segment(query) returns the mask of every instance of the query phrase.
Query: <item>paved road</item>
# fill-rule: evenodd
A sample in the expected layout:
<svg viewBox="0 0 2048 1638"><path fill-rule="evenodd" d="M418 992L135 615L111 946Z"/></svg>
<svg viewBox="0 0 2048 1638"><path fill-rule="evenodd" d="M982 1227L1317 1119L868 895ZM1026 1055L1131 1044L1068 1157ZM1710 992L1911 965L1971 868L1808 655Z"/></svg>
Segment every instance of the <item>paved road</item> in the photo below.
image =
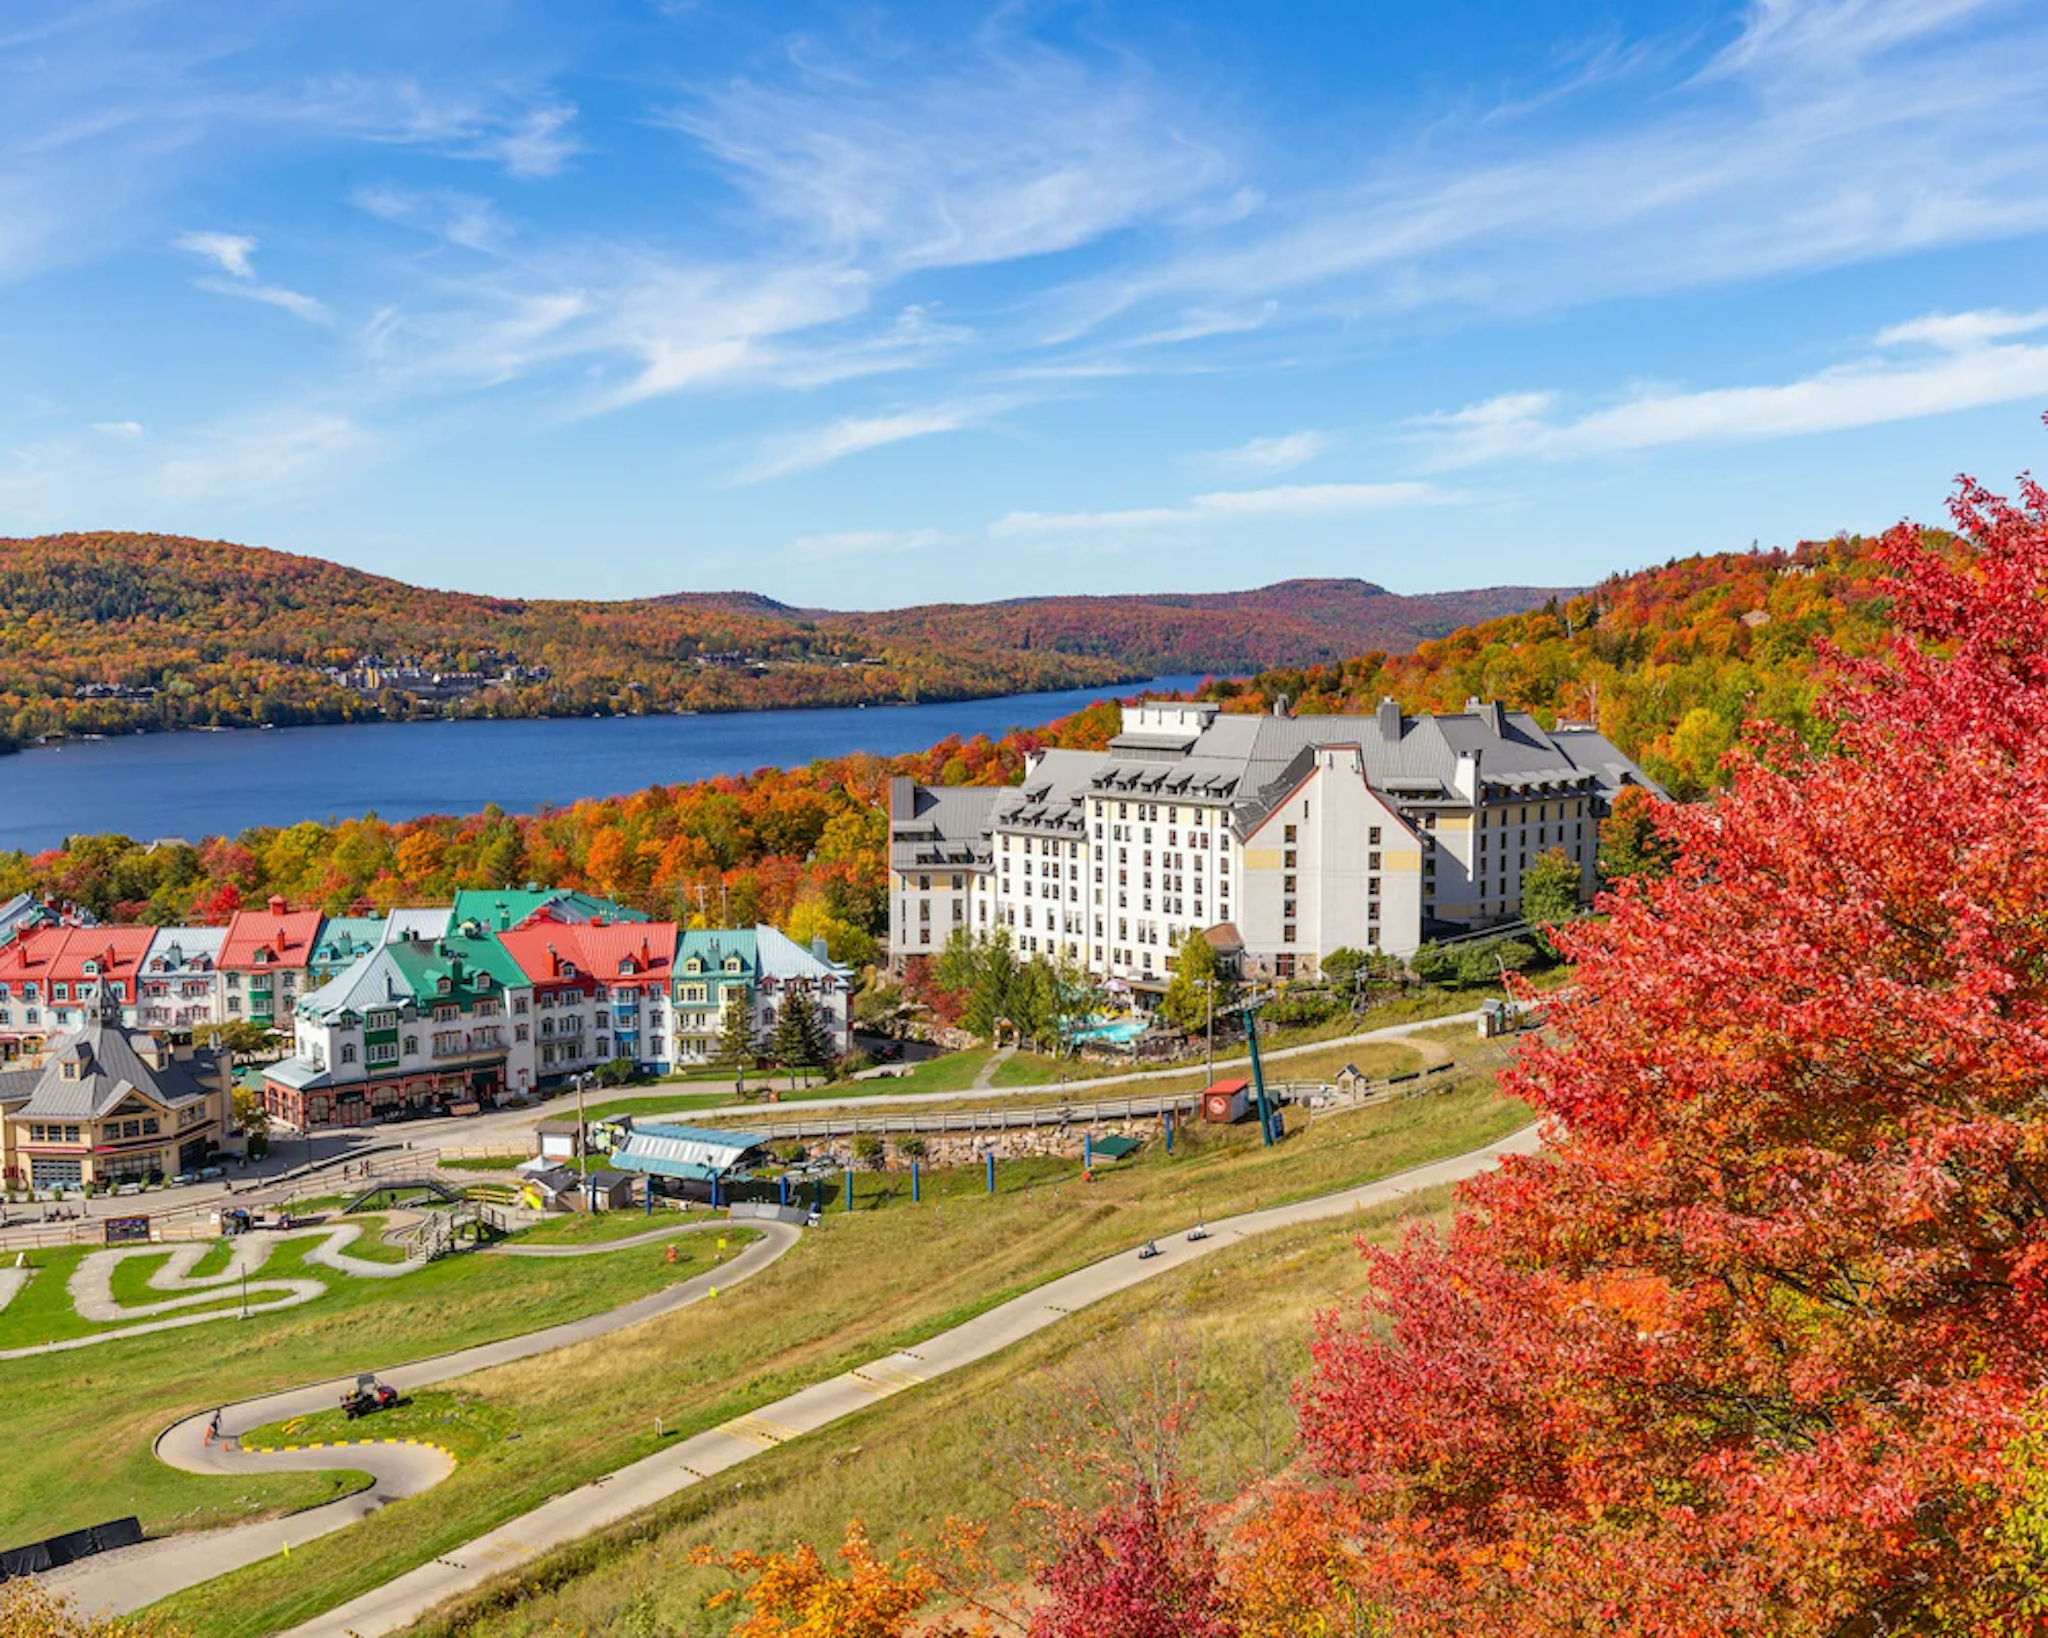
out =
<svg viewBox="0 0 2048 1638"><path fill-rule="evenodd" d="M70 1565L41 1578L45 1584L91 1609L124 1614L197 1583L279 1554L285 1547L340 1529L395 1500L431 1487L452 1472L453 1460L435 1447L386 1442L272 1453L243 1452L231 1442L244 1431L279 1421L334 1409L353 1377L338 1378L222 1407L222 1441L208 1440L209 1411L185 1418L158 1436L155 1454L169 1465L194 1473L226 1475L340 1469L371 1474L371 1486L353 1496L277 1520L164 1538ZM751 1227L762 1235L722 1266L607 1312L500 1341L377 1370L379 1377L404 1393L506 1363L565 1348L685 1308L718 1287L731 1286L768 1266L797 1242L798 1229L768 1219L736 1225L715 1219L692 1226L695 1232ZM577 1254L616 1248L565 1248Z"/></svg>
<svg viewBox="0 0 2048 1638"><path fill-rule="evenodd" d="M1336 1193L1215 1222L1199 1243L1178 1236L1159 1241L1160 1256L1142 1260L1131 1250L1052 1281L921 1344L811 1387L591 1482L296 1629L286 1638L375 1638L408 1626L429 1608L553 1548L637 1512L765 1450L809 1433L937 1376L981 1360L1094 1303L1261 1233L1377 1206L1490 1169L1504 1154L1533 1152L1537 1137L1532 1126L1490 1146ZM87 1607L125 1612L206 1577L274 1553L283 1538L304 1539L301 1521L333 1512L332 1529L350 1522L341 1502L287 1521L199 1538L176 1568L137 1570L102 1559L110 1574L87 1574L62 1584ZM275 1408L281 1400L324 1409L341 1384L328 1384L236 1408L229 1427L245 1427L301 1411ZM168 1460L191 1455L204 1423L196 1417L167 1432L158 1449ZM249 1549L226 1551L212 1568L208 1544L245 1533ZM504 1347L521 1347L520 1358L551 1345L543 1332ZM393 1382L409 1385L458 1373L438 1369L430 1379L391 1372ZM407 1465L402 1480L431 1482L424 1462Z"/></svg>

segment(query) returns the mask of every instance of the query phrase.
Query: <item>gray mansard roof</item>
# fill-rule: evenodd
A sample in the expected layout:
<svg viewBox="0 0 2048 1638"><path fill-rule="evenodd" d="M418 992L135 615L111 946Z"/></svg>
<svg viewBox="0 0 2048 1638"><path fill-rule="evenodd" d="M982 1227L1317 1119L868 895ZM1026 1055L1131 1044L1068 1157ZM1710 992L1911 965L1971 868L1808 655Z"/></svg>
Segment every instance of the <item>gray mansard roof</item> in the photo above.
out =
<svg viewBox="0 0 2048 1638"><path fill-rule="evenodd" d="M898 873L985 866L990 856L986 840L992 811L999 800L1013 793L1005 787L928 787L901 776L891 782L891 868Z"/></svg>
<svg viewBox="0 0 2048 1638"><path fill-rule="evenodd" d="M47 1050L43 1064L36 1070L11 1073L6 1079L15 1086L0 1085L0 1096L11 1102L21 1082L32 1076L25 1103L15 1112L21 1118L41 1120L83 1120L99 1118L118 1107L132 1093L140 1093L163 1106L177 1107L212 1090L206 1075L217 1071L217 1058L203 1052L188 1060L168 1060L161 1069L150 1066L135 1048L129 1032L115 1022L97 1021L58 1038Z"/></svg>
<svg viewBox="0 0 2048 1638"><path fill-rule="evenodd" d="M1242 828L1257 824L1311 767L1316 747L1353 744L1360 750L1369 784L1401 803L1464 803L1470 774L1493 796L1515 797L1589 788L1608 800L1626 783L1658 788L1610 742L1591 728L1543 729L1532 716L1490 703L1439 716L1406 716L1388 701L1373 716L1250 716L1190 710L1181 725L1145 723L1116 736L1106 752L1047 751L1019 786L1003 790L925 787L904 779L892 791L892 864L898 871L948 862L987 862L986 835L996 829L1079 835L1089 796L1207 803L1229 809Z"/></svg>

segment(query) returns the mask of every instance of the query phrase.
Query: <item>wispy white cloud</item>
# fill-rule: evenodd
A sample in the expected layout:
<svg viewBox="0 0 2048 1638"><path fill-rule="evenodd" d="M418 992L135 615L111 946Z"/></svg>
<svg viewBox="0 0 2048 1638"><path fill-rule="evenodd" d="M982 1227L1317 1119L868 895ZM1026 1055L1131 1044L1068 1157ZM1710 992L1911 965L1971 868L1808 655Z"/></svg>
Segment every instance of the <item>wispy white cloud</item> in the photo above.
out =
<svg viewBox="0 0 2048 1638"><path fill-rule="evenodd" d="M1182 235L1147 264L1131 257L1052 296L1054 337L1157 326L1156 317L1215 302L1280 301L1284 330L1443 305L1513 313L1851 264L2048 231L2048 12L2014 0L1764 0L1707 69L1640 100L1626 121L1443 120L1424 143L1385 145L1346 179L1275 196L1256 216L1222 233Z"/></svg>
<svg viewBox="0 0 2048 1638"><path fill-rule="evenodd" d="M141 423L131 420L124 421L98 422L92 424L92 430L105 436L126 440L132 440L142 438L145 429Z"/></svg>
<svg viewBox="0 0 2048 1638"><path fill-rule="evenodd" d="M1033 42L1001 16L958 48L865 57L805 40L788 54L784 72L712 87L666 116L726 169L758 209L797 228L814 244L898 270L983 264L1066 251L1138 222L1168 218L1216 195L1237 197L1233 168L1210 136L1220 125L1184 107L1128 56L1098 61Z"/></svg>
<svg viewBox="0 0 2048 1638"><path fill-rule="evenodd" d="M990 525L989 533L996 538L1053 537L1224 523L1232 520L1328 518L1446 504L1460 497L1421 480L1396 482L1295 485L1211 492L1194 496L1184 505L1111 511L1055 513L1021 511L1009 513Z"/></svg>
<svg viewBox="0 0 2048 1638"><path fill-rule="evenodd" d="M180 235L173 246L216 264L228 277L201 277L193 282L201 289L276 307L306 321L323 324L331 321L332 315L324 303L309 295L259 280L251 259L259 243L252 237L214 232L199 232Z"/></svg>
<svg viewBox="0 0 2048 1638"><path fill-rule="evenodd" d="M928 406L869 416L848 416L814 429L768 440L755 459L735 474L731 482L742 485L757 483L808 470L863 452L918 438L958 431L989 419L999 405L962 403Z"/></svg>
<svg viewBox="0 0 2048 1638"><path fill-rule="evenodd" d="M345 459L365 455L376 442L370 433L350 417L334 411L304 410L230 421L204 430L156 467L151 486L163 500L181 501L297 492Z"/></svg>
<svg viewBox="0 0 2048 1638"><path fill-rule="evenodd" d="M499 160L511 176L526 180L556 175L583 147L570 131L578 110L565 103L548 103L529 109L508 128L478 137L472 151L479 157Z"/></svg>
<svg viewBox="0 0 2048 1638"><path fill-rule="evenodd" d="M946 538L941 530L930 528L910 530L846 530L804 535L793 541L793 549L800 556L812 559L841 559L898 555L926 550L940 544Z"/></svg>
<svg viewBox="0 0 2048 1638"><path fill-rule="evenodd" d="M1326 453L1332 442L1328 434L1315 430L1304 430L1282 435L1255 438L1236 448L1212 452L1204 458L1209 464L1224 471L1258 475L1277 474L1309 463Z"/></svg>
<svg viewBox="0 0 2048 1638"><path fill-rule="evenodd" d="M495 253L511 235L492 200L451 188L411 189L387 182L357 187L348 197L356 207L387 222L415 229L464 248Z"/></svg>
<svg viewBox="0 0 2048 1638"><path fill-rule="evenodd" d="M252 279L255 275L250 258L258 245L253 237L215 232L193 232L181 235L173 241L174 247L213 262L225 273L239 279Z"/></svg>
<svg viewBox="0 0 2048 1638"><path fill-rule="evenodd" d="M1857 359L1790 382L1686 391L1653 389L1575 416L1559 415L1560 396L1546 391L1504 395L1418 422L1422 458L1431 466L1454 467L1518 459L1569 459L1684 444L1765 440L1885 424L2008 402L2048 400L2048 339L2019 340L2048 333L2048 310L2025 314L1990 311L1929 315L1889 328L1875 337L1874 350Z"/></svg>

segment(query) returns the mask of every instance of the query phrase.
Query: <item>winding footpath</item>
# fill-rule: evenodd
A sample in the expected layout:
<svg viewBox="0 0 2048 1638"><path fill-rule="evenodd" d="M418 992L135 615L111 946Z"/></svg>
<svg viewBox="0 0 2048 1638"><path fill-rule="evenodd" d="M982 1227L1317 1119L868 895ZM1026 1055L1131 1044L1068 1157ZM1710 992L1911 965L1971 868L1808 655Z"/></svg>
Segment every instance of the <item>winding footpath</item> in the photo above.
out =
<svg viewBox="0 0 2048 1638"><path fill-rule="evenodd" d="M1488 1146L1341 1191L1209 1223L1206 1239L1161 1238L1158 1257L1140 1259L1132 1249L1046 1283L920 1344L827 1380L587 1483L288 1632L285 1638L375 1638L407 1627L432 1608L550 1550L634 1514L767 1450L816 1431L931 1379L980 1361L1094 1304L1260 1234L1374 1208L1487 1171L1508 1155L1535 1152L1538 1132L1532 1125ZM392 1500L428 1489L451 1470L449 1458L427 1446L389 1445L259 1454L205 1443L205 1416L176 1423L156 1442L159 1457L188 1471L229 1474L327 1468L372 1469L378 1482L368 1492L282 1520L144 1544L44 1578L90 1610L125 1613L226 1571L278 1554L286 1544L342 1527ZM380 1373L402 1391L584 1340L684 1306L717 1282L726 1285L766 1265L794 1243L798 1230L761 1221L766 1236L716 1273L590 1320ZM345 1382L337 1381L226 1407L222 1427L228 1432L331 1407Z"/></svg>
<svg viewBox="0 0 2048 1638"><path fill-rule="evenodd" d="M211 1411L186 1417L157 1436L154 1454L170 1466L196 1474L225 1475L338 1470L369 1473L372 1483L351 1496L279 1519L161 1538L64 1567L40 1577L45 1585L96 1611L125 1614L177 1591L282 1553L286 1548L342 1528L394 1501L430 1488L453 1471L453 1459L431 1444L371 1439L271 1452L243 1451L236 1441L242 1432L271 1423L333 1410L354 1374L221 1406L221 1439L208 1438ZM377 1367L378 1376L403 1394L485 1369L555 1351L678 1311L767 1267L796 1243L798 1230L781 1222L761 1220L742 1225L762 1235L722 1265L616 1309L533 1332L396 1366ZM715 1219L604 1245L545 1249L555 1254L589 1255L685 1233L733 1230L736 1225Z"/></svg>

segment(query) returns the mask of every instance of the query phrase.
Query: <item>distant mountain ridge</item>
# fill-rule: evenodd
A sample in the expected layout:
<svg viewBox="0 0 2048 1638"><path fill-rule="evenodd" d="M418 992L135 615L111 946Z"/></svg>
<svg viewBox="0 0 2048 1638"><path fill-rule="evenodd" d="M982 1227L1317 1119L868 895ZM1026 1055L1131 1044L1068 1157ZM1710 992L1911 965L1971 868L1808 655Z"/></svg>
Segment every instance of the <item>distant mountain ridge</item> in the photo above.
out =
<svg viewBox="0 0 2048 1638"><path fill-rule="evenodd" d="M804 609L749 591L686 592L629 600L526 599L422 588L324 560L224 542L152 534L97 533L0 540L0 744L50 735L442 716L554 716L928 701L1122 684L1167 672L1245 673L1277 665L1318 665L1373 651L1400 654L1466 624L1528 610L1566 592L1520 586L1404 597L1359 579L1292 580L1246 592L1038 597L871 612Z"/></svg>

